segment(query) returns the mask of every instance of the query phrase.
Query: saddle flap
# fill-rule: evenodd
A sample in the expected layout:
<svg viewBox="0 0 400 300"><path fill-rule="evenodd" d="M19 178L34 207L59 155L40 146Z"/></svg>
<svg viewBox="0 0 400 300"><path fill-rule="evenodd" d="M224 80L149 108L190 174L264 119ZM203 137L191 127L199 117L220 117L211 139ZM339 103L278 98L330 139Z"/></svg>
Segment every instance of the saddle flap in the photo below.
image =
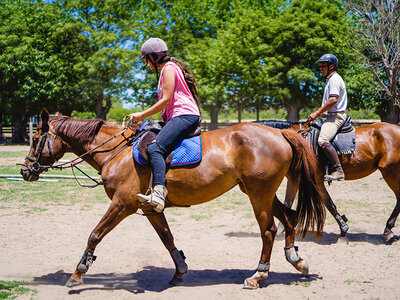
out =
<svg viewBox="0 0 400 300"><path fill-rule="evenodd" d="M149 161L148 152L147 152L149 144L155 142L156 133L153 130L153 128L149 130L151 131L146 132L139 141L138 143L138 147L139 153L143 159L147 162ZM171 163L172 159L173 153L170 153L168 157L165 160L167 165Z"/></svg>

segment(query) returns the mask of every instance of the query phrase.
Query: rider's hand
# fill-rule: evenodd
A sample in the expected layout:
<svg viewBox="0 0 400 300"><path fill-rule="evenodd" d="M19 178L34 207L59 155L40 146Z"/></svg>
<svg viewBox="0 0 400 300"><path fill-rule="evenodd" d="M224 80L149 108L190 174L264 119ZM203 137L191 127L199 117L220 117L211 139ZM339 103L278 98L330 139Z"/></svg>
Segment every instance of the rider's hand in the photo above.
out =
<svg viewBox="0 0 400 300"><path fill-rule="evenodd" d="M313 122L318 116L318 115L315 111L314 113L310 114L307 119L309 122Z"/></svg>
<svg viewBox="0 0 400 300"><path fill-rule="evenodd" d="M129 115L131 123L132 122L136 122L140 121L144 119L143 112L136 112L138 113L133 113Z"/></svg>

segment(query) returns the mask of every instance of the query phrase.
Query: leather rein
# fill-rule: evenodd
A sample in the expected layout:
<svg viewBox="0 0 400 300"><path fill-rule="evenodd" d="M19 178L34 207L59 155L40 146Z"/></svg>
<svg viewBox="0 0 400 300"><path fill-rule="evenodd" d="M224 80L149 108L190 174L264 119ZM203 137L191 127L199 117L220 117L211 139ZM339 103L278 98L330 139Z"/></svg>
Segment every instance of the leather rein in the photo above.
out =
<svg viewBox="0 0 400 300"><path fill-rule="evenodd" d="M136 133L132 133L129 137L125 137L124 132L129 128L125 126L125 116L121 131L95 147L94 148L75 158L66 162L60 164L54 165L57 161L53 154L51 150L50 143L48 137L49 125L45 123L42 127L42 133L38 148L35 153L34 157L26 156L26 159L32 162L32 167L25 164L16 164L24 166L29 169L30 172L39 176L39 170L47 171L51 169L56 169L60 170L64 169L71 168L73 174L75 179L79 186L93 188L104 184L101 180L99 181L89 175L82 170L77 165L85 161L83 158L102 146L121 135L125 138L117 145L111 149L98 152L109 152L115 149L119 146L125 141L127 142L121 147L109 158L101 165L101 169L102 168L119 154L123 150L132 144L139 136L138 135L135 139ZM55 162L48 165L43 165L39 162L44 148L46 143L50 154L54 161ZM96 183L93 185L89 185L81 184L75 174L74 167L88 178Z"/></svg>

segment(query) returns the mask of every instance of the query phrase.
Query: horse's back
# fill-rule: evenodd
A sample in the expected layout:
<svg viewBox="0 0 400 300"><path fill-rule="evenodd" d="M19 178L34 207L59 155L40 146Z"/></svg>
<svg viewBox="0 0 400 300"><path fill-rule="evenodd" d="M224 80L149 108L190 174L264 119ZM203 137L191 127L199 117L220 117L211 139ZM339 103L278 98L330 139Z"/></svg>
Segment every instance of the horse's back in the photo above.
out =
<svg viewBox="0 0 400 300"><path fill-rule="evenodd" d="M236 161L251 157L255 160L262 157L270 159L280 163L290 160L292 155L291 148L289 144L282 135L281 130L274 128L258 124L245 122L227 127L203 133L203 152L205 155L209 151L218 148L222 151L225 151L227 155Z"/></svg>
<svg viewBox="0 0 400 300"><path fill-rule="evenodd" d="M351 180L362 178L369 175L377 169L385 169L388 165L400 164L400 126L383 122L373 124L363 125L355 127L356 137L356 149L352 156L342 158L342 163L346 175L346 179Z"/></svg>

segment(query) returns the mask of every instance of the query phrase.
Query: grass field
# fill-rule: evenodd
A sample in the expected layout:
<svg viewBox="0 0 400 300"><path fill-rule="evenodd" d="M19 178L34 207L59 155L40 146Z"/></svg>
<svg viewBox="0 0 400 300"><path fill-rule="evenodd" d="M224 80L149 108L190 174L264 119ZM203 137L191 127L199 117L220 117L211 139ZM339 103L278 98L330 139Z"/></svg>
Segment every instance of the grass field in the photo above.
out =
<svg viewBox="0 0 400 300"><path fill-rule="evenodd" d="M6 207L8 202L17 201L22 206L29 202L32 205L72 205L78 202L87 202L88 207L94 203L105 202L109 201L105 195L104 190L101 186L91 190L89 194L87 188L80 188L74 179L65 179L57 178L51 180L59 180L55 182L36 182L12 181L5 178L1 178L0 202L2 208ZM28 154L24 151L16 152L0 152L0 174L9 175L19 175L20 166L15 163L23 163L24 157ZM71 169L53 170L44 174L48 175L66 175L73 176ZM78 166L92 177L99 177L96 171L85 163ZM74 154L68 154L62 159L67 160L75 158ZM87 184L93 184L91 180L80 179L80 182ZM78 177L83 175L78 171L74 171Z"/></svg>

